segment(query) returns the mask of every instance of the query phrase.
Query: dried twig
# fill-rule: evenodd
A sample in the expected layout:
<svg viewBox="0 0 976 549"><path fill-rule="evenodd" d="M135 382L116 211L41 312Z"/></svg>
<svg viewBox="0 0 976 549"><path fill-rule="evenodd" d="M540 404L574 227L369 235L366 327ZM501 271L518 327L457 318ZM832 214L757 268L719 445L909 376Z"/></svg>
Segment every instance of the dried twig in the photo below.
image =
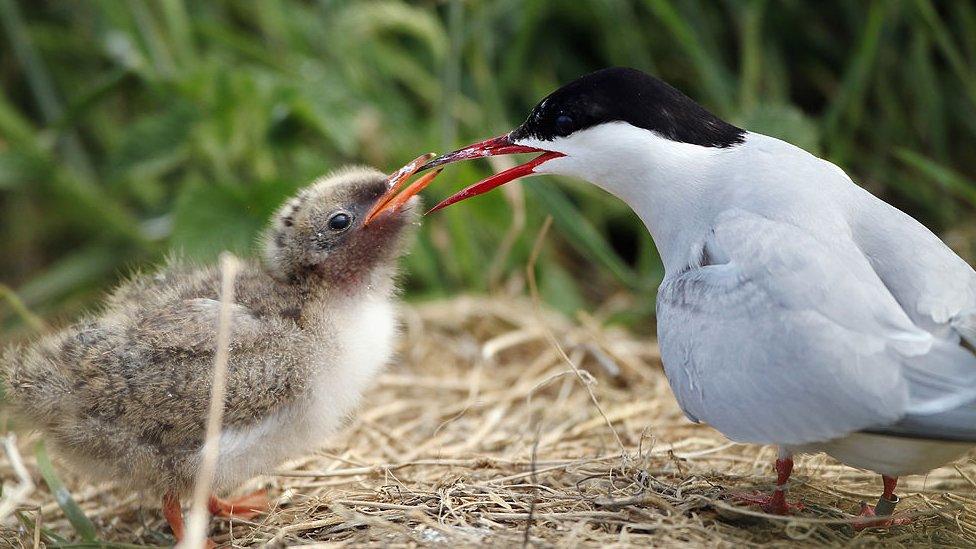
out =
<svg viewBox="0 0 976 549"><path fill-rule="evenodd" d="M29 473L23 463L22 457L16 444L16 434L8 433L3 439L3 445L9 464L17 478L18 482L12 489L3 489L3 498L0 502L0 524L20 506L25 502L35 487Z"/></svg>
<svg viewBox="0 0 976 549"><path fill-rule="evenodd" d="M240 264L234 256L228 253L223 253L220 260L221 272L221 288L214 369L205 439L199 472L192 496L191 508L187 524L186 537L182 545L187 549L203 548L206 541L206 528L208 516L207 503L214 477L219 451L219 442L224 406L224 398L226 387L226 376L230 342L231 326L231 310L234 300L234 287Z"/></svg>
<svg viewBox="0 0 976 549"><path fill-rule="evenodd" d="M599 411L618 444L622 456L626 456L626 449L611 421L601 406L592 388L595 381L588 371L584 377L583 371L579 369L574 361L569 357L543 319L540 314L539 322L542 326L549 341L559 354L566 364L568 364L588 393L593 406ZM540 254L544 238L552 224L553 217L548 215L534 243L526 269L530 290L530 294L537 310L541 310L541 302L536 280L535 267Z"/></svg>

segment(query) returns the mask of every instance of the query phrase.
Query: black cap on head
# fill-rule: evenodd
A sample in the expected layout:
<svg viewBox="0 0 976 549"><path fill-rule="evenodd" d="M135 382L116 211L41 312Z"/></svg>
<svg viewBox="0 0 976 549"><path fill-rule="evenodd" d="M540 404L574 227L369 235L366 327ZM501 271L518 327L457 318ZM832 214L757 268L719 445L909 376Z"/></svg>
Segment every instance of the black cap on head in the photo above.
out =
<svg viewBox="0 0 976 549"><path fill-rule="evenodd" d="M661 80L635 69L615 67L590 73L558 89L536 105L525 122L511 133L512 140L531 138L548 141L567 136L577 131L608 122L620 121L655 132L674 141L710 147L729 147L744 141L744 131L722 120L676 89Z"/></svg>

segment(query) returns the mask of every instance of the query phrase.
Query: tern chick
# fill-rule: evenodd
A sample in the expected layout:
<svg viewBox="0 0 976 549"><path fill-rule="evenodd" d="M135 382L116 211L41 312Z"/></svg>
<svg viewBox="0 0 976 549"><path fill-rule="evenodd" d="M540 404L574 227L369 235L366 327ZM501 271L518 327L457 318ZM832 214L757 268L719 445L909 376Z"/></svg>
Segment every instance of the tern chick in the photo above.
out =
<svg viewBox="0 0 976 549"><path fill-rule="evenodd" d="M360 399L361 392L390 359L397 333L395 309L397 260L406 250L417 219L418 198L403 200L366 224L366 217L387 194L391 182L375 169L349 168L319 179L286 202L273 217L263 239L263 260L246 262L236 280L231 325L224 417L212 493L224 492L284 461L314 449L335 432ZM194 266L175 261L156 274L137 276L113 291L101 312L25 347L10 349L0 361L15 412L40 431L68 464L90 478L123 481L130 488L163 494L163 511L177 539L184 534L180 499L192 489L199 467L210 398L215 351L221 272L216 266ZM231 502L210 498L211 513L253 514L261 508L262 495Z"/></svg>

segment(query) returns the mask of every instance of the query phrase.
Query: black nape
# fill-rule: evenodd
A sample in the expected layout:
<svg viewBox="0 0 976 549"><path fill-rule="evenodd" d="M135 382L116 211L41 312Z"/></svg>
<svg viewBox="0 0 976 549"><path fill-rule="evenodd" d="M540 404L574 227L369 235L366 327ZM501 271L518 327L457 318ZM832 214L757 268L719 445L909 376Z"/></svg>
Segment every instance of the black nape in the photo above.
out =
<svg viewBox="0 0 976 549"><path fill-rule="evenodd" d="M615 67L596 71L567 84L543 99L533 110L525 122L511 133L514 140L529 138L550 141L599 124L618 121L649 130L675 141L709 147L727 148L743 142L745 131L721 119L670 85L652 76L635 69Z"/></svg>

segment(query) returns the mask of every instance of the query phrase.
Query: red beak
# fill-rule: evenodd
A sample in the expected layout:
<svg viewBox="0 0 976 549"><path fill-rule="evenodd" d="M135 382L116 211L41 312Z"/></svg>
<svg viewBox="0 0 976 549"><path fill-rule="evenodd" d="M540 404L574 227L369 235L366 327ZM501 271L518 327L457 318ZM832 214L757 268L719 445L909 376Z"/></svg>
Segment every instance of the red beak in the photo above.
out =
<svg viewBox="0 0 976 549"><path fill-rule="evenodd" d="M549 160L563 156L562 153L547 151L543 149L516 144L507 134L470 145L450 153L445 154L431 160L421 167L420 171L438 166L463 160L510 154L539 152L544 153L533 160L491 176L464 189L442 201L426 213L431 213L463 200L485 193L508 182L535 173L534 169L541 164Z"/></svg>
<svg viewBox="0 0 976 549"><path fill-rule="evenodd" d="M407 180L419 171L421 163L434 157L434 153L427 153L415 159L390 175L386 178L387 190L377 201L365 217L363 225L367 226L378 216L385 212L396 211L401 207L413 196L417 194L422 190L441 172L440 168L425 175L407 187L403 192L398 192Z"/></svg>

